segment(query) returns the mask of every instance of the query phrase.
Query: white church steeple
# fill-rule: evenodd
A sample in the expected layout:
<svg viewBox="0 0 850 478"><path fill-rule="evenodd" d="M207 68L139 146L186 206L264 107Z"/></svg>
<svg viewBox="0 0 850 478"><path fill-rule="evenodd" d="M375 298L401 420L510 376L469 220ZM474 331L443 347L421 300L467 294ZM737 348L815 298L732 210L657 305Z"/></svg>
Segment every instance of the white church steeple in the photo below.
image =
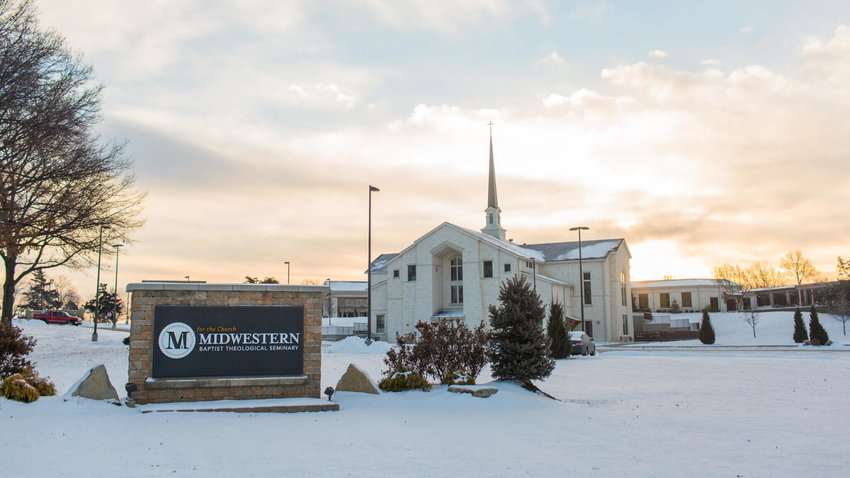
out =
<svg viewBox="0 0 850 478"><path fill-rule="evenodd" d="M501 225L501 210L498 205L493 148L492 129L493 123L490 121L490 145L489 168L488 199L488 206L485 210L485 226L481 232L502 240L506 240L506 231Z"/></svg>

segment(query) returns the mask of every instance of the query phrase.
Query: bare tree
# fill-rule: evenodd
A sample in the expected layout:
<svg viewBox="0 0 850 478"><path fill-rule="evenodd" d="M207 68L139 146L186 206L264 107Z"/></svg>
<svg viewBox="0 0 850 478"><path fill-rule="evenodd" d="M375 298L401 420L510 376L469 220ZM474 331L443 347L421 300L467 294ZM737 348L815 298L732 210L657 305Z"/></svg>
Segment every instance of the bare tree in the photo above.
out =
<svg viewBox="0 0 850 478"><path fill-rule="evenodd" d="M798 304L802 304L802 295L800 286L805 282L817 276L819 273L808 258L804 257L800 249L787 252L785 256L781 259L780 264L781 268L796 282L798 295Z"/></svg>
<svg viewBox="0 0 850 478"><path fill-rule="evenodd" d="M775 287L782 284L782 275L774 266L762 261L757 261L751 267L751 272L754 284L754 288L762 288Z"/></svg>
<svg viewBox="0 0 850 478"><path fill-rule="evenodd" d="M743 309L743 297L746 292L753 288L753 281L752 274L750 270L737 265L729 264L722 264L713 268L712 273L713 277L718 280L727 296L735 297L738 311Z"/></svg>
<svg viewBox="0 0 850 478"><path fill-rule="evenodd" d="M747 324L751 326L753 333L754 338L756 338L756 326L759 321L759 315L754 308L744 312L744 319Z"/></svg>
<svg viewBox="0 0 850 478"><path fill-rule="evenodd" d="M34 7L29 0L0 0L0 256L4 261L5 277L3 286L2 321L11 323L16 285L31 272L60 266L79 267L90 265L100 243L99 232L103 231L103 242L129 240L128 234L141 225L139 217L143 195L136 190L129 162L122 157L123 144L102 144L94 129L99 120L101 87L93 84L93 70L70 53L60 35L39 28Z"/></svg>

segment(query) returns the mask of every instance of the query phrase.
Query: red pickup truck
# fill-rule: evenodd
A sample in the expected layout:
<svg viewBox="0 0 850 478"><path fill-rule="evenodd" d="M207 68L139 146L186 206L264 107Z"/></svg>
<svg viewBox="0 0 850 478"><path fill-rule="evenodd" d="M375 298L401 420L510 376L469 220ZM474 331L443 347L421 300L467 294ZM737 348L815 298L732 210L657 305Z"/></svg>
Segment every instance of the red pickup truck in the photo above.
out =
<svg viewBox="0 0 850 478"><path fill-rule="evenodd" d="M43 314L34 314L32 319L42 320L49 324L70 324L78 326L82 323L82 319L78 317L72 316L63 311L54 311L49 311Z"/></svg>

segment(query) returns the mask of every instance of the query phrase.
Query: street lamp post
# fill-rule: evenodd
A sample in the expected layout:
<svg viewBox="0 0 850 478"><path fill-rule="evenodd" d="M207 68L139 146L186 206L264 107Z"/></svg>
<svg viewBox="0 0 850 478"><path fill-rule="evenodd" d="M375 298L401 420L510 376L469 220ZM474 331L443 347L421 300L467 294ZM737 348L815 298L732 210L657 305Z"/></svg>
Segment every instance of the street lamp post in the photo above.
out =
<svg viewBox="0 0 850 478"><path fill-rule="evenodd" d="M368 249L367 272L367 344L371 343L371 283L371 205L372 192L380 192L379 188L369 185L368 221Z"/></svg>
<svg viewBox="0 0 850 478"><path fill-rule="evenodd" d="M289 286L290 282L290 263L289 261L285 261L284 264L286 264L287 268L287 283Z"/></svg>
<svg viewBox="0 0 850 478"><path fill-rule="evenodd" d="M93 322L94 326L91 341L96 342L98 341L97 326L99 307L99 299L100 281L99 283L101 264L102 238L104 229L109 229L108 226L101 225L99 232L98 257L96 288L96 298L94 316Z"/></svg>
<svg viewBox="0 0 850 478"><path fill-rule="evenodd" d="M115 281L114 293L115 299L115 308L113 311L114 316L113 317L113 329L115 328L118 319L117 315L118 299L117 289L118 283L118 263L120 247L124 247L124 244L116 244L111 247L114 247L116 251Z"/></svg>
<svg viewBox="0 0 850 478"><path fill-rule="evenodd" d="M570 228L570 231L578 231L579 266L580 301L582 331L586 331L584 313L584 301L585 303L583 283L584 281L582 262L582 254L581 231L584 230L589 230L589 227L581 226Z"/></svg>

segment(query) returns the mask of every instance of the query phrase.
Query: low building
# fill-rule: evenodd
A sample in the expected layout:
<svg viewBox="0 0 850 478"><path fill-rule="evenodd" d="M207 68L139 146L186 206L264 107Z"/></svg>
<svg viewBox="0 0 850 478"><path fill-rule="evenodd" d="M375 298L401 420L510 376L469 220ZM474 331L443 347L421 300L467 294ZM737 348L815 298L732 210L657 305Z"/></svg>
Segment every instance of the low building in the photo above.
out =
<svg viewBox="0 0 850 478"><path fill-rule="evenodd" d="M633 309L637 312L698 312L706 308L710 311L735 311L737 307L736 291L741 290L738 285L725 280L711 279L676 279L672 280L638 281L631 283Z"/></svg>
<svg viewBox="0 0 850 478"><path fill-rule="evenodd" d="M336 281L326 280L323 284L329 287L323 298L323 306L322 317L339 317L343 318L363 317L367 317L367 282L363 281Z"/></svg>

